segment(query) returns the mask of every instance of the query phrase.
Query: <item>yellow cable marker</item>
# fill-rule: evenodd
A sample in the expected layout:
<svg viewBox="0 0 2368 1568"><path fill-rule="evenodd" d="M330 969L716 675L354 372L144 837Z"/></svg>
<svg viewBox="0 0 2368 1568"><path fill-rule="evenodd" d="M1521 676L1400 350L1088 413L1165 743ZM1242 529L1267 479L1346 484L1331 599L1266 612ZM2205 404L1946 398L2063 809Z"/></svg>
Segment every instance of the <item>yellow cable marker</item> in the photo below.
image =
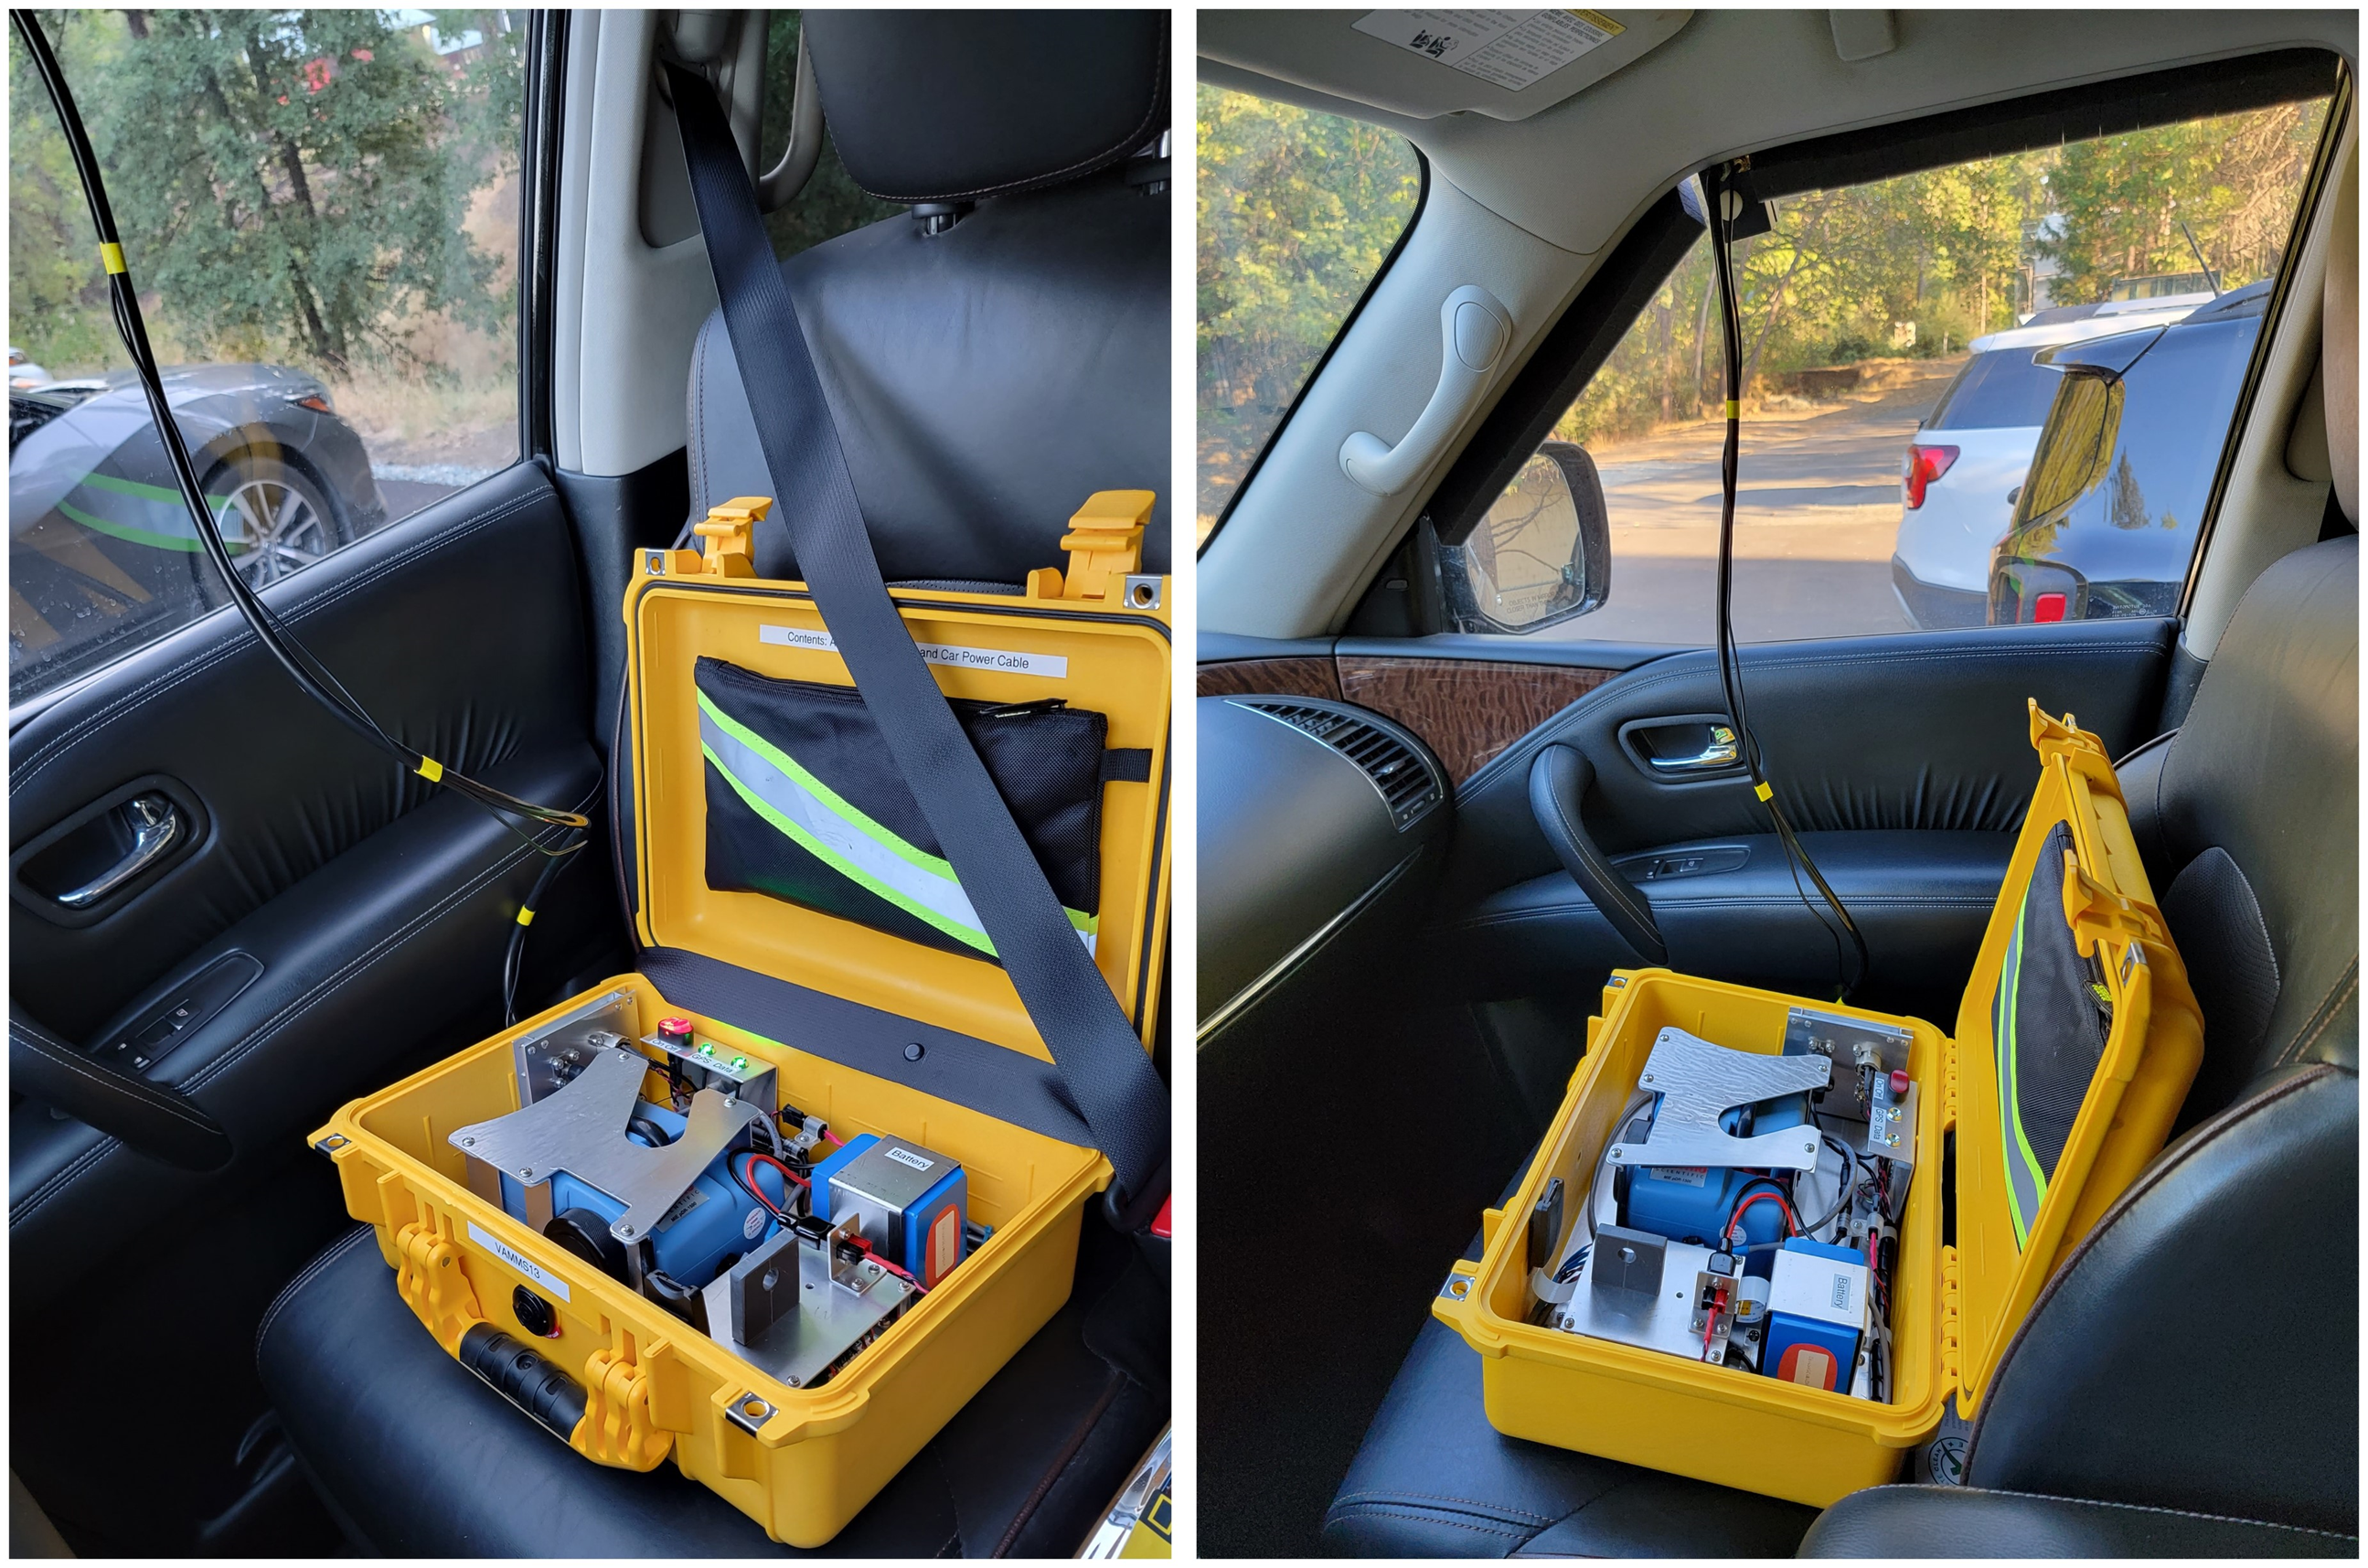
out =
<svg viewBox="0 0 2368 1568"><path fill-rule="evenodd" d="M1755 785L1755 793L1759 800L1763 801L1770 801L1772 797L1772 788L1767 783L1761 782Z"/></svg>
<svg viewBox="0 0 2368 1568"><path fill-rule="evenodd" d="M105 269L109 274L124 274L128 271L120 244L113 243L103 243L99 246Z"/></svg>
<svg viewBox="0 0 2368 1568"><path fill-rule="evenodd" d="M517 924L521 926L530 926L535 916L535 911L530 908L522 906L517 917Z"/></svg>
<svg viewBox="0 0 2368 1568"><path fill-rule="evenodd" d="M1728 399L1725 403L1725 417L1729 419L1738 419L1740 412L1739 400Z"/></svg>
<svg viewBox="0 0 2368 1568"><path fill-rule="evenodd" d="M423 756L415 772L432 782L440 782L444 771L443 765L434 759Z"/></svg>

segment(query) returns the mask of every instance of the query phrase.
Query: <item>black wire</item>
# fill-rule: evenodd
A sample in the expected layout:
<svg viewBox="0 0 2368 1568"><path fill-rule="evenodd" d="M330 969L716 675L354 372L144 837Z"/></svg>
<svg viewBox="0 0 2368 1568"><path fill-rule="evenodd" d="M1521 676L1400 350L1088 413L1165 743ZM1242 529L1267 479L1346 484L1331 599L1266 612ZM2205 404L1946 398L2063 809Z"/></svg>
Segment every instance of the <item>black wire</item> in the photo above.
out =
<svg viewBox="0 0 2368 1568"><path fill-rule="evenodd" d="M1733 277L1731 199L1739 205L1741 195L1729 189L1724 169L1713 191L1708 192L1715 205L1710 226L1722 315L1725 427L1722 456L1722 506L1717 574L1716 651L1724 696L1748 774L1772 823L1793 873L1797 895L1831 935L1832 926L1799 885L1800 869L1804 869L1854 944L1858 961L1855 974L1844 974L1839 941L1836 938L1839 999L1845 1001L1863 983L1869 966L1868 949L1861 932L1794 834L1769 783L1760 749L1749 726L1743 694L1741 665L1732 621L1733 539L1739 472L1741 373L1741 325Z"/></svg>
<svg viewBox="0 0 2368 1568"><path fill-rule="evenodd" d="M503 971L502 992L505 1028L517 1024L516 993L520 975L522 954L530 918L542 908L545 894L561 871L570 864L586 841L580 837L572 848L546 859L521 909L521 919L514 924L508 938Z"/></svg>
<svg viewBox="0 0 2368 1568"><path fill-rule="evenodd" d="M137 375L159 438L201 548L223 580L230 600L258 641L302 691L342 725L413 773L461 795L488 812L546 861L526 906L532 909L556 873L587 840L590 817L520 800L430 758L388 733L328 669L308 651L236 568L206 499L185 439L174 417L130 276L96 153L56 56L35 16L19 8L10 13L61 123L107 267L111 314ZM513 929L505 960L503 989L506 1022L514 1022L515 990L525 926ZM563 830L549 841L519 826Z"/></svg>
<svg viewBox="0 0 2368 1568"><path fill-rule="evenodd" d="M344 726L412 771L464 795L498 815L582 832L589 828L589 818L517 799L435 762L388 734L298 641L236 569L206 501L188 450L169 405L129 273L121 269L120 241L92 144L53 51L36 18L25 10L10 12L60 119L98 239L117 258L107 273L113 318L140 381L163 448L202 549L223 579L231 600L257 639L297 685ZM535 845L545 856L571 854L573 847Z"/></svg>

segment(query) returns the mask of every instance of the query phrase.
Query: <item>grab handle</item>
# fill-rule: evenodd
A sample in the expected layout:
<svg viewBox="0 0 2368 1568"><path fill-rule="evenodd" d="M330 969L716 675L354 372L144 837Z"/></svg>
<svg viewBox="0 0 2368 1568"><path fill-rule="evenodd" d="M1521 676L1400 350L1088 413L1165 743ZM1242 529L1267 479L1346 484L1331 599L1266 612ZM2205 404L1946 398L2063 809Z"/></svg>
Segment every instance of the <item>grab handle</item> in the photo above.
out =
<svg viewBox="0 0 2368 1568"><path fill-rule="evenodd" d="M1439 381L1426 408L1395 449L1366 430L1351 433L1339 450L1342 470L1353 483L1375 495L1388 496L1402 491L1433 462L1482 397L1511 342L1513 324L1508 311L1489 291L1468 284L1451 292L1441 305L1442 359Z"/></svg>

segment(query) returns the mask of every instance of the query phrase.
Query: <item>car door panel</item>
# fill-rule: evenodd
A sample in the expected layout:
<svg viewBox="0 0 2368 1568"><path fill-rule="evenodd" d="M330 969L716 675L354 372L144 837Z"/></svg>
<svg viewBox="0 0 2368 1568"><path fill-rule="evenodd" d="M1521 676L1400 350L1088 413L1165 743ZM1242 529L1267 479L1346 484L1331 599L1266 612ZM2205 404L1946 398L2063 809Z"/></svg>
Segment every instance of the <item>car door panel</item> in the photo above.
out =
<svg viewBox="0 0 2368 1568"><path fill-rule="evenodd" d="M224 609L140 652L41 711L13 735L10 797L14 844L22 845L132 778L155 773L177 779L195 795L211 830L188 858L100 925L76 929L54 924L18 903L11 905L14 996L66 1039L88 1040L106 1018L197 949L440 791L399 768L304 698L233 612ZM574 551L556 494L538 468L521 465L356 544L263 596L385 729L450 766L473 773L583 743L588 733L589 697Z"/></svg>
<svg viewBox="0 0 2368 1568"><path fill-rule="evenodd" d="M2027 698L2054 713L2073 712L2117 755L2154 734L2174 622L2100 621L1756 645L1742 651L1744 693L1754 730L1795 830L1804 834L1876 831L2009 833L2018 826L2038 771L2028 740ZM1442 887L1442 908L1457 911L1512 884L1553 872L1557 863L1530 813L1527 770L1538 748L1551 742L1577 746L1593 765L1596 780L1583 809L1588 831L1611 855L1767 830L1767 817L1742 778L1682 782L1652 775L1620 740L1624 726L1725 709L1713 653L1702 649L1668 656L1602 685L1508 748L1458 788L1459 829Z"/></svg>
<svg viewBox="0 0 2368 1568"><path fill-rule="evenodd" d="M1970 968L2013 847L2011 833L1879 830L1802 835L1802 843L1852 913L1887 991L1943 994ZM1849 950L1803 902L1774 836L1764 833L1674 846L1613 861L1648 901L1675 970L1776 988L1803 987L1834 975ZM1558 870L1494 891L1436 926L1429 937L1438 971L1455 975L1467 1000L1489 1001L1554 993L1641 961L1570 877ZM1723 850L1744 858L1734 869L1647 878L1656 864L1713 858Z"/></svg>
<svg viewBox="0 0 2368 1568"><path fill-rule="evenodd" d="M19 1306L69 1282L120 1241L122 1214L168 1215L286 1161L318 1117L429 1051L454 1050L496 1017L502 957L516 910L539 867L518 835L470 801L410 778L304 699L238 619L225 612L187 628L52 705L17 733L12 786L17 832L34 835L125 777L170 771L201 803L208 830L189 858L95 926L59 926L19 902L12 905L13 997L66 1040L103 1045L235 952L259 963L262 972L176 1042L149 1074L188 1094L230 1132L237 1152L229 1168L206 1177L171 1170L31 1101L12 1108L11 1237ZM588 670L575 553L556 494L539 469L521 465L344 551L266 595L312 650L388 729L433 756L522 798L575 807L596 796L600 759L588 743ZM616 919L597 867L576 871L529 946L540 971L615 938Z"/></svg>
<svg viewBox="0 0 2368 1568"><path fill-rule="evenodd" d="M1203 635L1201 689L1312 694L1327 667L1344 699L1372 707L1422 734L1455 776L1457 824L1431 908L1429 962L1454 994L1477 1002L1593 988L1606 970L1640 961L1558 865L1531 813L1527 776L1539 748L1553 742L1578 748L1595 774L1581 812L1588 833L1640 885L1679 968L1739 982L1824 991L1837 974L1836 937L1804 903L1739 766L1673 773L1653 766L1703 736L1726 708L1713 653L1638 644L1528 642L1504 637L1340 638L1326 646ZM1874 968L1872 994L1926 1006L1943 1005L1967 972L2035 776L2023 700L2074 714L2120 753L2154 733L2175 627L2169 621L2100 621L1746 647L1744 688L1755 729L1794 826L1866 934ZM1725 846L1748 849L1744 865L1647 879L1653 860Z"/></svg>

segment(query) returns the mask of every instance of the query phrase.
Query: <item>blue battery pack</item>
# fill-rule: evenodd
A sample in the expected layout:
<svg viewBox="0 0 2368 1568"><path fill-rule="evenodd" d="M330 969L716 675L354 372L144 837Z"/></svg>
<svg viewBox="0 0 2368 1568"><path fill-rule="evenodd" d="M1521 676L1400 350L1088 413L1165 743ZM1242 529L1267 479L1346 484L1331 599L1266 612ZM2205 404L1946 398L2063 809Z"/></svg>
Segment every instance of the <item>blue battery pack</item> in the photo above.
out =
<svg viewBox="0 0 2368 1568"><path fill-rule="evenodd" d="M861 1133L813 1169L812 1199L815 1215L836 1224L852 1216L875 1254L901 1267L925 1288L933 1286L966 1256L967 1176L959 1162L916 1144Z"/></svg>
<svg viewBox="0 0 2368 1568"><path fill-rule="evenodd" d="M1764 1375L1803 1386L1847 1392L1852 1376L1866 1311L1867 1272L1863 1256L1849 1247L1794 1237L1774 1256L1768 1324L1759 1363Z"/></svg>

